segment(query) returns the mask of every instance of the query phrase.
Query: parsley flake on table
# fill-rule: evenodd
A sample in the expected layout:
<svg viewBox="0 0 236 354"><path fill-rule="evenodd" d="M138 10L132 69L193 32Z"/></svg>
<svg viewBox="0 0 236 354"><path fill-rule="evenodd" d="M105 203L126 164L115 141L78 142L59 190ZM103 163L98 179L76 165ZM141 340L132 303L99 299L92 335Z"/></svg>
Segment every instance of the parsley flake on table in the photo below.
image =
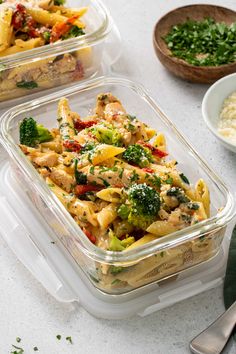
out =
<svg viewBox="0 0 236 354"><path fill-rule="evenodd" d="M229 25L217 22L211 18L206 18L201 21L196 21L189 19L184 23L173 26L167 35L163 38L171 52L173 56L184 60L188 63L197 66L217 66L231 63L236 61L236 22Z"/></svg>
<svg viewBox="0 0 236 354"><path fill-rule="evenodd" d="M70 344L73 344L71 336L67 336L66 339L69 343L70 341Z"/></svg>
<svg viewBox="0 0 236 354"><path fill-rule="evenodd" d="M61 335L58 334L56 337L58 340L61 340Z"/></svg>
<svg viewBox="0 0 236 354"><path fill-rule="evenodd" d="M24 349L20 347L16 346L12 344L13 349L14 348L10 353L11 354L23 354L24 353Z"/></svg>

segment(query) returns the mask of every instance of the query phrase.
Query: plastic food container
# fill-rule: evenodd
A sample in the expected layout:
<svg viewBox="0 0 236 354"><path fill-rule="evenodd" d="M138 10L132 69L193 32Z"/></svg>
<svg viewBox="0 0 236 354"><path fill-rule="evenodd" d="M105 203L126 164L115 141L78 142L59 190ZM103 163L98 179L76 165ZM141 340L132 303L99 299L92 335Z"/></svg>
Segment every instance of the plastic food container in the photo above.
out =
<svg viewBox="0 0 236 354"><path fill-rule="evenodd" d="M98 0L82 0L78 1L72 0L67 0L67 7L79 7L88 6L88 11L82 18L86 26L85 35L44 46L1 58L0 63L0 102L6 101L51 88L57 88L60 86L86 79L96 74L100 67L102 62L104 49L112 34L111 30L117 31L105 7ZM22 87L22 83L28 83L28 88Z"/></svg>
<svg viewBox="0 0 236 354"><path fill-rule="evenodd" d="M207 271L213 270L210 265L215 263L215 272L219 263L218 258L223 249L222 245L227 225L233 216L235 207L232 195L222 181L198 155L177 130L142 87L128 80L119 78L107 78L101 77L64 90L28 103L23 104L10 110L3 115L0 125L1 136L0 140L10 157L15 180L20 186L20 190L25 192L37 210L37 222L41 224L40 240L44 236L49 240L44 253L51 252L52 244L57 253L59 248L63 256L76 271L75 276L80 283L80 289L86 289L94 299L102 298L105 303L117 303L127 301L152 291L167 282L175 289L175 285L188 274L199 275L199 267L203 267ZM211 195L211 217L195 225L155 240L131 251L123 252L105 251L94 246L87 238L64 207L49 189L31 164L18 147L18 123L26 116L32 116L39 122L49 127L55 126L58 100L65 96L69 98L72 111L78 111L82 116L91 113L91 109L94 105L97 93L109 91L120 99L130 114L134 114L141 120L165 134L170 155L178 161L179 169L188 175L189 179L194 183L201 177L205 180L209 187ZM112 317L124 316L111 314L102 316L100 309L96 311L90 307L89 310L99 316ZM32 236L33 242L37 243L40 235ZM72 277L68 276L66 282L71 285ZM200 287L194 291L190 291L189 296L199 291ZM37 234L38 228L34 227L33 235ZM86 302L86 295L80 302ZM62 264L62 260L56 263Z"/></svg>

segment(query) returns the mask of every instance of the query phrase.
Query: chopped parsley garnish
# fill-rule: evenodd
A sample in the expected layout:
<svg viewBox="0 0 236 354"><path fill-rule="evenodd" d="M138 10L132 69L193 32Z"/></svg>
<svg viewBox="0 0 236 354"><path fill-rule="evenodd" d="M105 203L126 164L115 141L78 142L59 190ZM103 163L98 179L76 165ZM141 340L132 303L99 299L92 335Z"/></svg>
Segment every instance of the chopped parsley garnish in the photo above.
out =
<svg viewBox="0 0 236 354"><path fill-rule="evenodd" d="M16 337L16 342L19 342L17 343L21 342L21 338L20 337Z"/></svg>
<svg viewBox="0 0 236 354"><path fill-rule="evenodd" d="M67 336L66 339L69 343L70 341L70 344L73 344L71 336Z"/></svg>
<svg viewBox="0 0 236 354"><path fill-rule="evenodd" d="M183 190L177 187L173 187L169 189L166 194L168 195L166 196L171 196L176 197L180 204L181 203L186 203L190 202L190 199L186 196L185 195Z"/></svg>
<svg viewBox="0 0 236 354"><path fill-rule="evenodd" d="M66 0L54 0L54 5L59 6L61 6L65 4Z"/></svg>
<svg viewBox="0 0 236 354"><path fill-rule="evenodd" d="M34 347L33 349L34 351L38 351L38 347Z"/></svg>
<svg viewBox="0 0 236 354"><path fill-rule="evenodd" d="M16 85L18 88L33 89L38 87L38 84L34 81L23 81L16 83Z"/></svg>
<svg viewBox="0 0 236 354"><path fill-rule="evenodd" d="M199 208L199 204L191 202L189 202L187 206L190 210L198 210Z"/></svg>
<svg viewBox="0 0 236 354"><path fill-rule="evenodd" d="M190 183L187 177L182 173L180 174L179 175L183 181L184 183L189 184L190 184Z"/></svg>
<svg viewBox="0 0 236 354"><path fill-rule="evenodd" d="M105 180L105 179L101 177L97 177L104 183L102 184L106 187L109 187L110 185L110 183Z"/></svg>
<svg viewBox="0 0 236 354"><path fill-rule="evenodd" d="M69 31L64 35L63 34L62 39L67 39L77 37L85 34L85 33L82 28L79 27L75 25L73 25Z"/></svg>
<svg viewBox="0 0 236 354"><path fill-rule="evenodd" d="M87 184L87 176L83 173L80 171L78 171L77 167L78 163L78 159L75 159L75 166L74 171L76 182L77 184L82 185L80 184L84 185Z"/></svg>
<svg viewBox="0 0 236 354"><path fill-rule="evenodd" d="M20 347L16 346L12 344L12 347L17 350L12 350L10 354L23 354L24 353L24 349Z"/></svg>
<svg viewBox="0 0 236 354"><path fill-rule="evenodd" d="M154 186L158 188L162 187L161 186L161 178L158 176L154 174L153 173L152 177L149 177L149 175L146 176L149 182Z"/></svg>
<svg viewBox="0 0 236 354"><path fill-rule="evenodd" d="M56 337L58 340L61 340L61 335L58 334Z"/></svg>
<svg viewBox="0 0 236 354"><path fill-rule="evenodd" d="M130 182L135 182L139 180L139 175L135 172L137 171L133 170L132 175L130 177Z"/></svg>
<svg viewBox="0 0 236 354"><path fill-rule="evenodd" d="M112 281L111 284L112 285L113 285L117 284L121 282L121 280L117 279L116 279Z"/></svg>
<svg viewBox="0 0 236 354"><path fill-rule="evenodd" d="M190 64L198 66L217 66L231 63L236 61L236 48L235 44L236 40L236 22L229 25L222 22L220 23L209 17L201 21L188 20L183 23L173 26L167 35L163 38L174 56L184 60Z"/></svg>
<svg viewBox="0 0 236 354"><path fill-rule="evenodd" d="M114 275L118 274L124 270L124 267L120 267L112 266L110 268L110 272L113 276Z"/></svg>
<svg viewBox="0 0 236 354"><path fill-rule="evenodd" d="M173 184L173 178L172 177L168 177L165 181L166 184Z"/></svg>
<svg viewBox="0 0 236 354"><path fill-rule="evenodd" d="M45 39L46 43L49 43L50 42L51 34L49 31L45 31L43 34L43 38Z"/></svg>

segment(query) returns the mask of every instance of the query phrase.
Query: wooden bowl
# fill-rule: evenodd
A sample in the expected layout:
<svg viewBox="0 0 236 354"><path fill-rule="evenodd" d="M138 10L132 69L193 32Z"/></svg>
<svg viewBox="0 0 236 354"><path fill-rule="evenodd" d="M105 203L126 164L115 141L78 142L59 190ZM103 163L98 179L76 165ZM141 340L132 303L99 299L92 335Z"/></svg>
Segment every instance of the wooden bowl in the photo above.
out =
<svg viewBox="0 0 236 354"><path fill-rule="evenodd" d="M153 39L154 48L157 56L163 65L173 74L185 80L197 83L212 83L226 75L236 72L236 62L229 64L217 66L194 66L181 59L171 56L171 52L162 38L168 34L172 26L182 23L189 19L200 21L207 17L211 17L218 22L224 22L229 25L234 22L236 22L236 12L232 10L220 6L210 5L190 5L188 6L180 7L164 15L157 23L154 30Z"/></svg>

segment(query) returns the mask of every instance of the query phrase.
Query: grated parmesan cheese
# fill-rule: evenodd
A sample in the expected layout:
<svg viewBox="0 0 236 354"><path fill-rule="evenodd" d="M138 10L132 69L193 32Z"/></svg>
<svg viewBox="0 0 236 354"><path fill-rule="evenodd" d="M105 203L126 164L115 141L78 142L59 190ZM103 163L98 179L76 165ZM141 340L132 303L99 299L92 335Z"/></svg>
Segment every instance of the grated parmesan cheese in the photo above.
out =
<svg viewBox="0 0 236 354"><path fill-rule="evenodd" d="M227 98L225 100L223 104L222 110L220 114L220 120L218 124L218 132L223 136L231 143L236 145L236 92L234 92Z"/></svg>

